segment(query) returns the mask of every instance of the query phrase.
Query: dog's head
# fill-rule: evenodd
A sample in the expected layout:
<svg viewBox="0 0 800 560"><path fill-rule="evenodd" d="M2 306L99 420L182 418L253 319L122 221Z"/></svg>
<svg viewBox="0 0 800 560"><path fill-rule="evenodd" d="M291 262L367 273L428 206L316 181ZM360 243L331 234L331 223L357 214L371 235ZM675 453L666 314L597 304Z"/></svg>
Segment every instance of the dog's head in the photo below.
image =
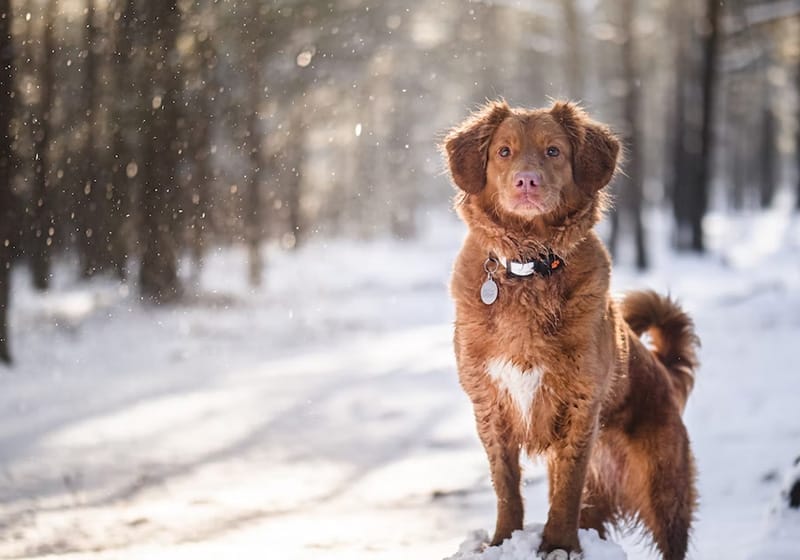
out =
<svg viewBox="0 0 800 560"><path fill-rule="evenodd" d="M607 127L590 119L581 108L569 102L556 102L548 109L524 110L511 108L503 101L494 101L485 105L447 135L443 145L453 182L466 193L477 196L483 205L491 205L497 213L509 214L525 220L549 214L560 208L568 209L582 206L610 181L615 171L620 147L618 140Z"/></svg>

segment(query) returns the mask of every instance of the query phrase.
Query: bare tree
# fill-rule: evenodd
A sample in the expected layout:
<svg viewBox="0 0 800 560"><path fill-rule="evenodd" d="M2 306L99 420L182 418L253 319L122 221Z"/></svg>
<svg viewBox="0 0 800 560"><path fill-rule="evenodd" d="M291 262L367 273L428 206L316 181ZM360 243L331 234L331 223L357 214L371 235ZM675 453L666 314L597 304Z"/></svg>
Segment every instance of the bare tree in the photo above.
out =
<svg viewBox="0 0 800 560"><path fill-rule="evenodd" d="M759 160L760 162L760 193L759 200L761 208L767 208L772 204L776 190L777 176L777 163L778 157L777 153L776 124L773 110L768 101L762 109L761 116L761 136Z"/></svg>
<svg viewBox="0 0 800 560"><path fill-rule="evenodd" d="M301 206L303 182L303 167L305 156L306 126L302 108L294 105L290 110L290 131L286 139L286 150L288 154L287 159L281 164L285 166L283 175L288 179L284 185L283 198L286 203L288 218L288 230L287 235L288 245L293 248L301 244L306 234L304 220Z"/></svg>
<svg viewBox="0 0 800 560"><path fill-rule="evenodd" d="M12 141L10 129L14 104L14 47L11 33L12 13L10 0L0 0L0 13L5 17L0 17L0 361L10 363L11 357L8 341L8 310L10 299L10 276L14 247L18 237L19 219L18 204L11 187L13 160Z"/></svg>
<svg viewBox="0 0 800 560"><path fill-rule="evenodd" d="M8 309L10 305L11 283L11 269L19 248L19 242L22 236L21 228L22 224L23 206L21 201L10 188L12 171L10 162L11 154L7 134L0 134L0 362L11 363L11 355L9 341ZM6 88L7 80L11 74L5 56L0 55L0 96L4 97L8 92ZM0 128L11 113L4 108L10 103L3 103L0 109ZM0 21L0 48L7 45L4 40L7 36L3 28L3 21ZM0 0L0 14L3 8L3 0Z"/></svg>
<svg viewBox="0 0 800 560"><path fill-rule="evenodd" d="M643 166L644 150L642 146L643 139L640 130L640 119L639 115L641 91L638 82L638 72L636 60L635 40L633 23L637 0L623 0L620 4L621 10L623 34L622 53L622 64L626 85L623 103L623 111L625 124L624 139L627 154L625 165L625 172L621 180L622 204L625 208L627 216L632 223L636 252L636 267L641 270L647 268L648 260L645 235L642 217L643 205L643 187L644 179Z"/></svg>
<svg viewBox="0 0 800 560"><path fill-rule="evenodd" d="M52 191L50 168L50 139L52 100L56 80L54 58L56 46L54 38L53 22L54 14L58 7L57 0L48 0L44 16L43 43L43 50L39 67L39 77L41 97L39 102L37 124L34 142L34 172L31 210L33 238L32 242L31 265L34 286L41 291L49 287L52 248L55 232L55 217L53 208L54 198Z"/></svg>
<svg viewBox="0 0 800 560"><path fill-rule="evenodd" d="M187 71L193 75L190 81L193 85L187 95L190 100L187 109L192 112L189 118L189 130L188 139L192 165L189 180L189 188L191 199L188 222L188 241L192 259L192 283L199 283L199 275L202 268L209 230L211 226L211 187L216 177L212 160L211 136L215 122L217 93L220 89L215 74L217 63L217 53L212 38L198 29L195 29L196 46Z"/></svg>
<svg viewBox="0 0 800 560"><path fill-rule="evenodd" d="M705 249L702 221L707 210L708 198L712 176L713 140L713 122L717 87L717 70L719 54L720 34L720 23L722 8L721 0L707 0L706 18L707 24L702 44L703 59L702 90L701 158L690 218L692 230L692 250L702 253Z"/></svg>
<svg viewBox="0 0 800 560"><path fill-rule="evenodd" d="M181 291L177 267L177 229L180 213L176 172L178 161L178 122L179 118L178 97L180 82L178 76L176 44L180 22L180 15L176 0L166 0L158 3L144 3L142 17L147 30L146 35L151 42L150 65L148 73L152 95L146 96L144 102L151 104L145 125L143 153L143 180L141 228L143 251L140 273L140 287L143 297L156 304L176 300Z"/></svg>
<svg viewBox="0 0 800 560"><path fill-rule="evenodd" d="M638 269L643 270L648 266L648 256L642 215L644 198L644 168L645 148L640 115L642 91L639 63L639 45L636 39L634 24L640 6L636 0L622 0L608 4L609 19L613 24L613 32L609 31L608 40L604 41L601 57L604 66L599 69L610 83L619 84L610 88L608 94L613 101L619 124L617 128L624 146L621 162L621 171L612 186L616 202L609 212L610 231L608 241L609 250L616 258L621 244L632 237L635 247L635 263Z"/></svg>
<svg viewBox="0 0 800 560"><path fill-rule="evenodd" d="M34 14L30 22L16 21L18 69L12 147L21 165L14 172L14 190L25 202L25 246L38 287L46 287L51 257L73 245L86 275L102 270L125 276L129 255L141 262L142 291L154 300L170 299L180 291L177 270L178 249L190 247L197 271L209 238L221 243L245 240L250 254L248 276L255 285L263 272L259 245L275 234L288 250L318 231L367 236L390 234L409 239L424 205L446 206L447 191L436 176L430 138L486 97L506 96L512 104L541 105L547 96L565 93L585 100L599 118L616 123L628 149L624 172L619 177L615 232L620 246L634 240L637 265L646 265L644 205L647 172L672 171L667 187L676 222L676 245L700 251L711 171L713 128L720 142L715 148L730 187L720 195L737 205L770 204L780 166L773 139L783 137L789 104L782 102L794 85L781 80L795 65L796 10L747 0L644 2L586 2L567 0L548 8L535 3L481 2L453 13L453 2L428 6L417 0L402 5L378 3L365 10L360 2L304 0L285 3L173 2L73 0L86 9L78 14L58 0L19 0L15 10ZM726 116L713 123L716 97ZM722 9L726 17L724 45L718 29ZM654 39L634 40L634 25ZM675 65L659 64L668 58L675 40ZM715 95L718 74L723 95ZM670 155L657 152L668 142ZM557 62L565 69L553 75Z"/></svg>
<svg viewBox="0 0 800 560"><path fill-rule="evenodd" d="M131 136L135 134L134 117L135 104L133 98L135 89L134 48L131 34L134 30L136 17L135 0L118 0L115 4L115 27L111 74L112 78L112 90L115 97L112 108L111 129L111 150L112 160L108 212L109 216L108 247L114 274L122 280L127 276L127 262L129 250L131 223L131 200L134 178L138 172Z"/></svg>
<svg viewBox="0 0 800 560"><path fill-rule="evenodd" d="M800 210L800 126L798 126L795 138L795 156L797 164L797 175L796 179L797 183L796 196L795 204L797 209ZM796 84L796 91L800 93L800 56L798 59L795 76ZM800 123L800 102L798 102L796 110L797 122Z"/></svg>
<svg viewBox="0 0 800 560"><path fill-rule="evenodd" d="M249 118L247 124L247 139L245 143L250 164L244 216L245 237L248 247L249 281L252 286L260 286L262 281L263 261L261 251L261 242L264 235L262 183L263 156L262 145L263 141L261 111L264 98L264 84L262 67L264 63L263 40L258 40L263 34L259 23L262 19L262 3L253 2L252 14L245 33L247 55L245 59L250 76L248 87Z"/></svg>
<svg viewBox="0 0 800 560"><path fill-rule="evenodd" d="M686 191L685 183L689 180L689 153L699 151L699 141L694 138L695 134L689 137L690 130L687 124L687 88L691 82L687 80L691 74L689 67L689 46L692 36L690 32L691 18L686 14L686 0L674 0L671 4L668 22L671 28L675 30L674 53L674 104L671 109L665 113L665 129L667 133L667 148L665 158L669 163L665 166L665 191L672 204L673 214L676 224L674 244L678 246L689 245L683 240L685 227L686 204L684 200Z"/></svg>
<svg viewBox="0 0 800 560"><path fill-rule="evenodd" d="M581 39L583 31L577 0L562 0L562 6L566 33L565 37L567 56L567 62L564 66L567 74L566 80L568 95L575 99L580 99L584 91L584 68Z"/></svg>
<svg viewBox="0 0 800 560"><path fill-rule="evenodd" d="M706 0L706 10L700 26L699 49L690 50L683 39L678 39L675 122L676 128L673 147L673 178L672 187L673 207L676 220L676 246L680 249L689 249L699 252L704 252L703 219L707 209L711 178L713 150L713 117L715 109L721 6L719 0ZM681 2L675 2L675 11L685 7Z"/></svg>
<svg viewBox="0 0 800 560"><path fill-rule="evenodd" d="M96 145L98 111L97 106L98 93L97 88L98 65L97 46L98 32L96 22L97 15L94 0L86 0L86 47L85 79L82 90L85 96L85 119L83 126L85 132L82 157L83 162L82 193L79 193L78 206L74 211L79 224L79 244L81 259L81 273L83 277L90 277L104 268L103 243L104 233L102 225L105 211L105 198L98 180L98 171Z"/></svg>

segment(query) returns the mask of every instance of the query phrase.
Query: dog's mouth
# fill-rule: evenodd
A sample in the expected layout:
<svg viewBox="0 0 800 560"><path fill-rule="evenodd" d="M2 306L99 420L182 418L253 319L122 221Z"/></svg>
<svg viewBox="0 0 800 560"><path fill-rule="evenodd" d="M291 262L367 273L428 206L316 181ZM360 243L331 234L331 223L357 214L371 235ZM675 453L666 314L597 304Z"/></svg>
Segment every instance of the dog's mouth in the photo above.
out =
<svg viewBox="0 0 800 560"><path fill-rule="evenodd" d="M532 191L526 191L518 194L514 199L514 208L518 210L525 210L529 211L534 210L541 212L546 211L545 203L540 193Z"/></svg>

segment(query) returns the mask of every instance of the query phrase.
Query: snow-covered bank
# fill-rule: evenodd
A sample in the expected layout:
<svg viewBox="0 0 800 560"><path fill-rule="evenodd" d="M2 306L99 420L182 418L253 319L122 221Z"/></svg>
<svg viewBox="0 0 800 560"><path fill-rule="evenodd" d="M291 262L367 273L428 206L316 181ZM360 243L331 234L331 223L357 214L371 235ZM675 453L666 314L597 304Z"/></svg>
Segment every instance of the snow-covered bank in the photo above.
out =
<svg viewBox="0 0 800 560"><path fill-rule="evenodd" d="M529 525L522 531L516 531L500 545L495 547L485 547L490 540L487 532L482 530L474 532L459 548L459 552L446 560L529 560L537 557L543 525ZM595 530L579 530L579 538L582 550L582 560L625 560L626 556L623 550L614 543L601 539Z"/></svg>
<svg viewBox="0 0 800 560"><path fill-rule="evenodd" d="M62 268L53 293L43 296L31 292L21 269L16 271L12 321L16 368L0 370L0 558L204 559L435 558L453 555L467 530L493 528L494 502L485 457L475 434L470 407L457 382L451 348L451 306L446 288L450 265L463 231L454 221L440 221L418 242L317 242L292 255L270 250L266 286L256 293L246 287L245 251L224 250L210 256L193 304L161 309L142 308L130 291L111 283L76 284ZM796 413L800 384L795 353L800 331L800 229L793 223L769 221L769 240L757 242L762 220L714 221L713 253L706 259L671 255L661 246L652 272L639 276L623 266L615 268L615 291L646 286L673 293L694 316L703 341L701 370L686 415L698 463L701 500L693 543L693 559L797 558L800 535L789 532L794 512L775 510L785 471L800 452L800 417ZM525 470L526 520L543 521L547 515L547 489L542 465L531 462ZM636 538L616 536L630 559L654 558ZM739 241L751 257L735 258Z"/></svg>

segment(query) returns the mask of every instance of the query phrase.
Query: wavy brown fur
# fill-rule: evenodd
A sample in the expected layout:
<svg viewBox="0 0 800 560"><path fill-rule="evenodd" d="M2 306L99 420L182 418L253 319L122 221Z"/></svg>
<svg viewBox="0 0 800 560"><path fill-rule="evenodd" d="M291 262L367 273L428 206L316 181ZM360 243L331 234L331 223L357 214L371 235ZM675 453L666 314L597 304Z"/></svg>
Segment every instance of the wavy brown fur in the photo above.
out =
<svg viewBox="0 0 800 560"><path fill-rule="evenodd" d="M653 291L639 291L627 294L622 303L623 317L636 335L640 336L646 332L651 336L656 356L672 375L682 408L684 407L689 394L694 385L694 372L698 366L696 350L700 340L695 333L692 319L672 300Z"/></svg>
<svg viewBox="0 0 800 560"><path fill-rule="evenodd" d="M453 181L462 193L457 202L457 210L469 230L454 267L450 289L457 308L454 342L460 382L473 403L477 428L488 457L499 510L492 544L498 544L523 525L523 508L520 490L520 452L546 456L550 480L549 512L540 551L579 550L577 527L594 528L603 536L607 527L623 520L637 520L648 529L664 559L683 560L696 501L693 460L681 414L696 365L691 322L674 304L658 297L634 294L621 308L609 295L611 259L593 229L607 204L603 188L614 177L620 145L611 131L571 103L557 102L549 109L515 109L500 101L487 104L448 134L443 145ZM564 259L565 265L550 277L513 278L498 270L494 277L500 296L489 306L478 295L487 276L484 265L490 255L519 259L533 258L550 249ZM646 348L638 336L647 327L655 333L656 353Z"/></svg>

